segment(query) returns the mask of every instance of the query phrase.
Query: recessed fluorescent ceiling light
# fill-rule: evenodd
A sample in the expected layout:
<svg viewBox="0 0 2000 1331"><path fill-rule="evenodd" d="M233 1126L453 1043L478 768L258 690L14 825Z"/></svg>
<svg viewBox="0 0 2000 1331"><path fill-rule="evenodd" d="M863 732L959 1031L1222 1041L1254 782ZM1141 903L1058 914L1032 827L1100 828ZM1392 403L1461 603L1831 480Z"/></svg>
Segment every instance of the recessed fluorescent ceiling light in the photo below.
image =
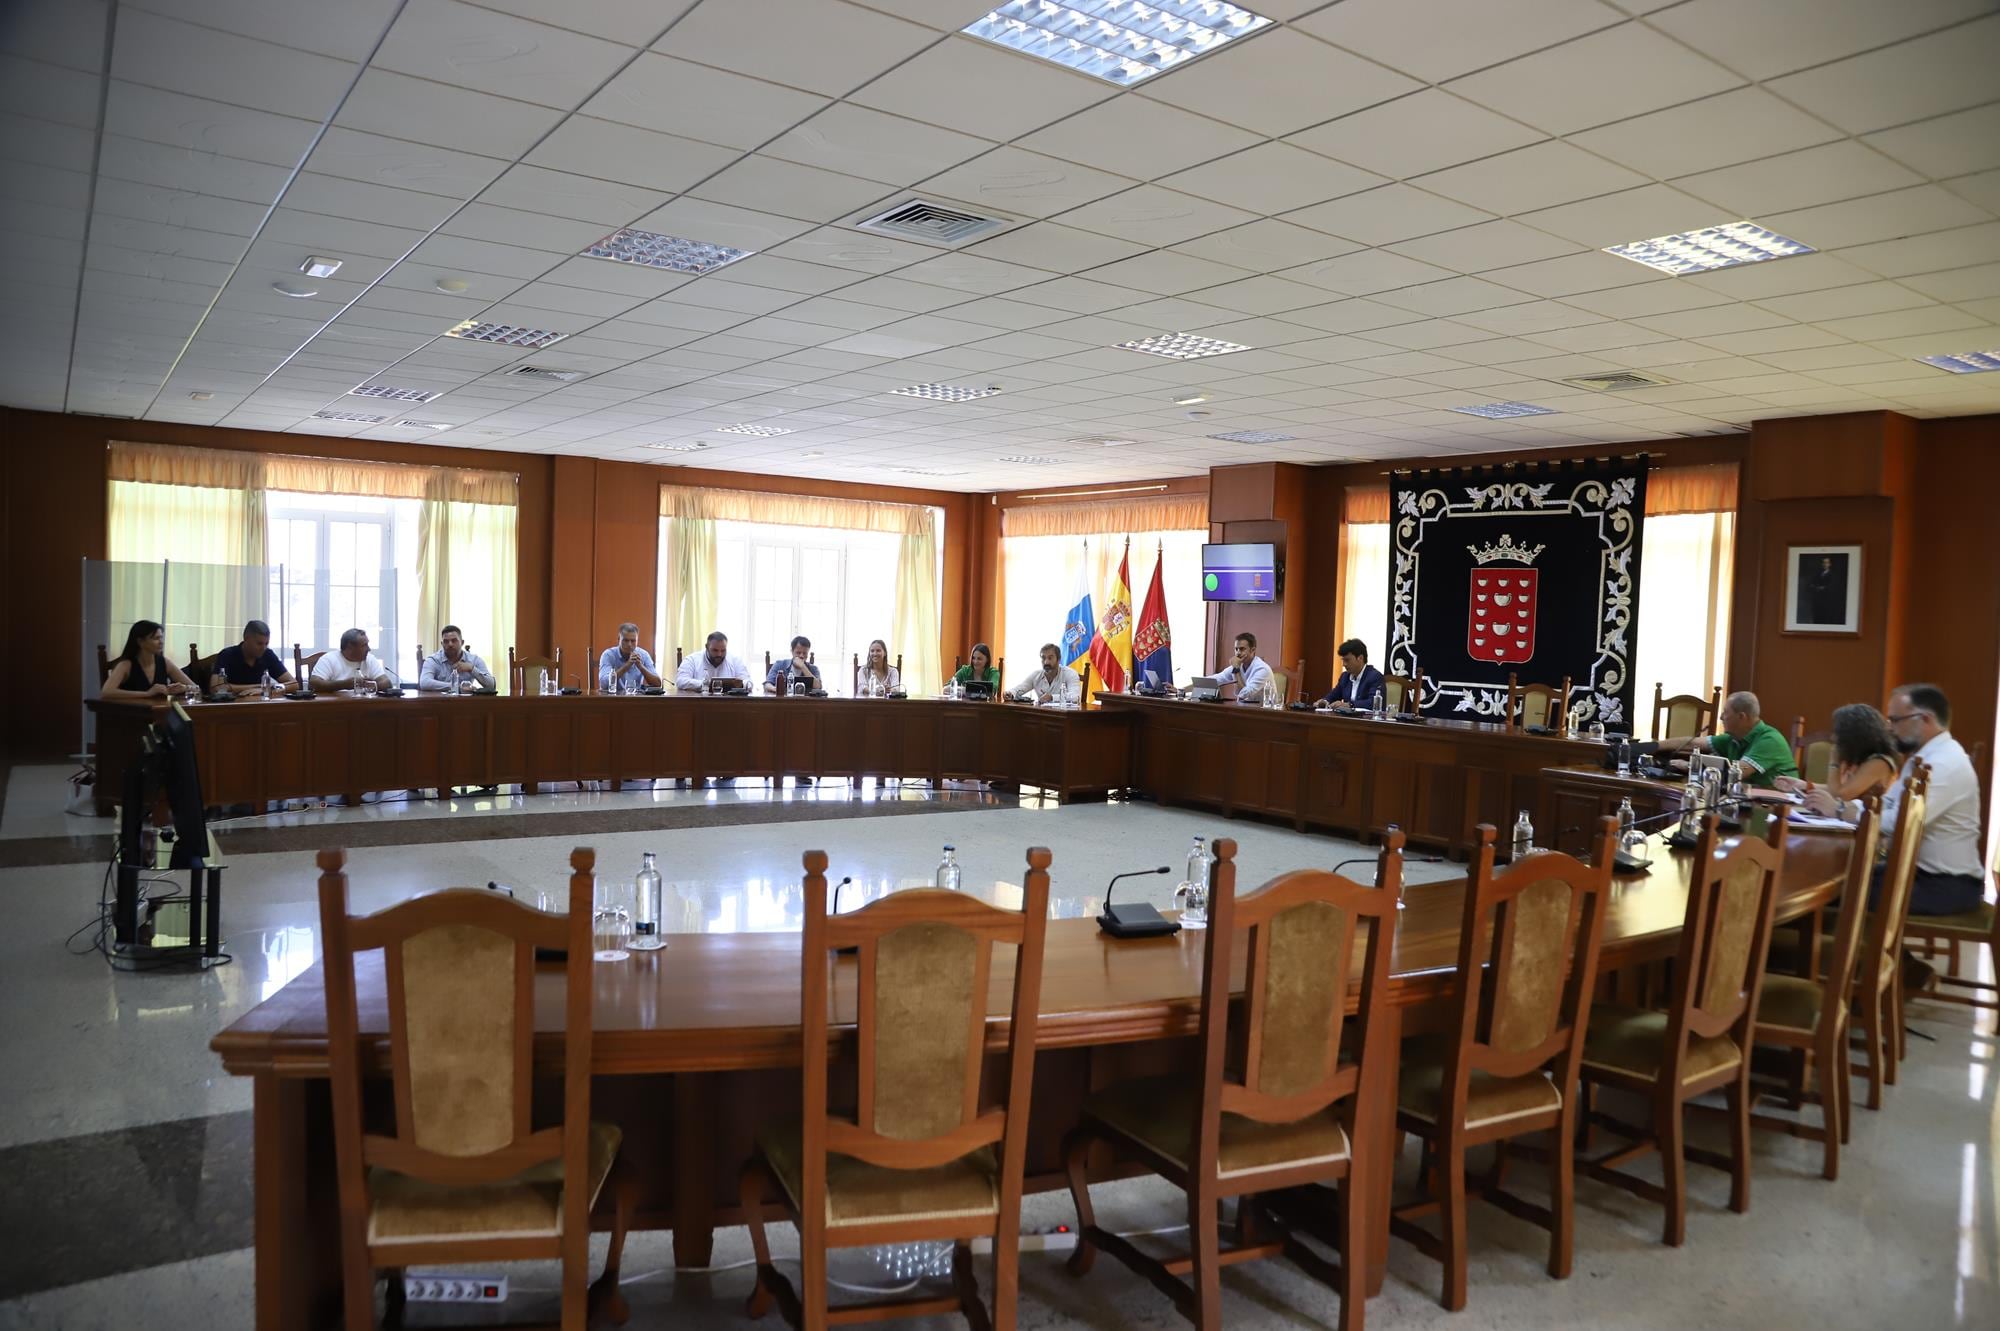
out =
<svg viewBox="0 0 2000 1331"><path fill-rule="evenodd" d="M997 462L1020 465L1061 465L1065 460L1060 458L1042 455L1003 455L996 458Z"/></svg>
<svg viewBox="0 0 2000 1331"><path fill-rule="evenodd" d="M646 448L658 451L685 452L697 451L708 447L705 442L697 441L684 443L653 443L645 445Z"/></svg>
<svg viewBox="0 0 2000 1331"><path fill-rule="evenodd" d="M317 289L302 287L296 284L283 281L274 281L270 284L272 289L282 295L292 298L309 298L318 295Z"/></svg>
<svg viewBox="0 0 2000 1331"><path fill-rule="evenodd" d="M364 414L332 410L323 410L314 413L315 418L320 419L352 423L378 424L386 420L385 416Z"/></svg>
<svg viewBox="0 0 2000 1331"><path fill-rule="evenodd" d="M1255 444L1263 444L1293 441L1296 437L1287 434L1251 430L1211 435L1211 438L1224 441Z"/></svg>
<svg viewBox="0 0 2000 1331"><path fill-rule="evenodd" d="M1174 405L1189 406L1209 401L1209 395L1204 392L1197 392L1173 398Z"/></svg>
<svg viewBox="0 0 2000 1331"><path fill-rule="evenodd" d="M568 334L544 330L520 327L468 319L447 330L445 335L456 338L530 348L544 348L565 338Z"/></svg>
<svg viewBox="0 0 2000 1331"><path fill-rule="evenodd" d="M822 451L809 451L799 454L800 459L811 459L823 456Z"/></svg>
<svg viewBox="0 0 2000 1331"><path fill-rule="evenodd" d="M1747 221L1739 221L1690 232L1608 247L1604 251L1674 275L1704 272L1745 264L1814 253L1813 248Z"/></svg>
<svg viewBox="0 0 2000 1331"><path fill-rule="evenodd" d="M396 421L396 428L400 430L449 430L452 422L446 421Z"/></svg>
<svg viewBox="0 0 2000 1331"><path fill-rule="evenodd" d="M1989 351L1931 355L1916 358L1921 362L1957 374L1981 373L2000 370L2000 350Z"/></svg>
<svg viewBox="0 0 2000 1331"><path fill-rule="evenodd" d="M1219 0L1151 0L1146 5L1129 0L1011 0L961 30L969 35L1123 86L1130 86L1270 24L1272 20Z"/></svg>
<svg viewBox="0 0 2000 1331"><path fill-rule="evenodd" d="M944 402L960 402L994 395L1002 391L997 385L977 388L943 384L916 384L890 391L894 394Z"/></svg>
<svg viewBox="0 0 2000 1331"><path fill-rule="evenodd" d="M774 437L792 433L792 429L779 427L744 423L719 428L717 432L743 435L763 438Z"/></svg>
<svg viewBox="0 0 2000 1331"><path fill-rule="evenodd" d="M1137 441L1127 439L1104 437L1077 437L1066 441L1074 445L1094 447L1118 447L1127 446Z"/></svg>
<svg viewBox="0 0 2000 1331"><path fill-rule="evenodd" d="M300 265L300 271L314 278L324 278L333 276L342 266L343 261L325 256L310 256Z"/></svg>
<svg viewBox="0 0 2000 1331"><path fill-rule="evenodd" d="M1550 414L1556 414L1553 409L1517 402L1499 402L1447 409L1460 414L1466 414L1489 419L1502 419Z"/></svg>
<svg viewBox="0 0 2000 1331"><path fill-rule="evenodd" d="M1170 358L1186 360L1233 353L1251 349L1245 345L1184 333L1154 335L1118 344L1117 348ZM1205 396L1192 399L1196 401L1205 400Z"/></svg>
<svg viewBox="0 0 2000 1331"><path fill-rule="evenodd" d="M428 402L442 395L441 390L430 390L403 388L380 384L368 384L350 390L349 395L404 401Z"/></svg>
<svg viewBox="0 0 2000 1331"><path fill-rule="evenodd" d="M654 267L694 275L705 274L749 256L752 252L721 245L625 228L609 234L582 252L584 256Z"/></svg>

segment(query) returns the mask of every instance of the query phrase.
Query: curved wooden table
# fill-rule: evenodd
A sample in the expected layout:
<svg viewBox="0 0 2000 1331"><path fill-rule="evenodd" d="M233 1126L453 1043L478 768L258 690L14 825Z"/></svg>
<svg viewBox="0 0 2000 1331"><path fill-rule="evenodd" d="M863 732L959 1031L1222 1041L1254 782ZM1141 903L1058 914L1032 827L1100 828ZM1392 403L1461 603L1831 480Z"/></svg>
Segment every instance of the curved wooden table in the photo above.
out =
<svg viewBox="0 0 2000 1331"><path fill-rule="evenodd" d="M640 1225L674 1229L677 1263L706 1266L713 1227L736 1221L735 1174L760 1121L797 1109L800 1048L799 934L674 934L663 952L597 968L594 1113L624 1126L626 1156L647 1180ZM335 1324L339 1297L330 1170L327 1041L321 971L317 964L213 1039L226 1070L254 1078L258 1326L272 1331ZM1198 932L1151 940L1112 941L1085 918L1051 921L1044 970L1030 1154L1030 1186L1059 1186L1059 1143L1092 1086L1176 1065L1196 1032L1202 949ZM1464 880L1410 886L1392 960L1392 1011L1416 1028L1439 1016L1455 972ZM1606 921L1601 964L1607 972L1672 956L1686 908L1692 853L1659 853L1649 874L1619 880ZM1835 833L1803 832L1789 837L1776 915L1788 921L1816 911L1839 891L1851 841ZM561 1067L560 990L548 976L538 997L538 1060L553 1077ZM358 975L360 1030L385 1053L386 1009L378 960ZM989 1042L1003 1043L1012 967L996 954L989 997ZM1384 1224L1370 1276L1379 1285L1388 1243ZM834 1037L834 1053L851 1058L851 1031ZM1379 1170L1380 1215L1385 1215L1390 1171ZM836 973L836 1003L853 997Z"/></svg>

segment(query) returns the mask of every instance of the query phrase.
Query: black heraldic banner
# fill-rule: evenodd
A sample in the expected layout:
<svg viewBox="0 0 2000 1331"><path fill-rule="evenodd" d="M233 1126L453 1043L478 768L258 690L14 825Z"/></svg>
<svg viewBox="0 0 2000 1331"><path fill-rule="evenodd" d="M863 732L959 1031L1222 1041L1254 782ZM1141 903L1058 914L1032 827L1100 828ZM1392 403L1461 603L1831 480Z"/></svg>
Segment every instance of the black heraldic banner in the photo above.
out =
<svg viewBox="0 0 2000 1331"><path fill-rule="evenodd" d="M1397 473L1392 480L1391 640L1387 659L1391 673L1409 676L1422 667L1426 712L1475 718L1504 716L1510 673L1524 685L1571 682L1573 715L1628 729L1634 703L1631 665L1636 635L1646 461L1640 458L1515 467Z"/></svg>

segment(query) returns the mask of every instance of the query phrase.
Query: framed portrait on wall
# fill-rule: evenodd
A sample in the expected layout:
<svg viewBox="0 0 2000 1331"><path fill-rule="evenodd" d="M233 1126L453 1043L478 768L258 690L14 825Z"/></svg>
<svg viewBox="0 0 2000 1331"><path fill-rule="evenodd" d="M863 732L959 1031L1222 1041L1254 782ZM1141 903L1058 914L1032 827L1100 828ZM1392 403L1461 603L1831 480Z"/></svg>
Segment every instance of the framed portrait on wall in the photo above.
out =
<svg viewBox="0 0 2000 1331"><path fill-rule="evenodd" d="M1785 631L1799 633L1858 634L1860 630L1860 601L1863 547L1858 545L1788 546L1785 606Z"/></svg>

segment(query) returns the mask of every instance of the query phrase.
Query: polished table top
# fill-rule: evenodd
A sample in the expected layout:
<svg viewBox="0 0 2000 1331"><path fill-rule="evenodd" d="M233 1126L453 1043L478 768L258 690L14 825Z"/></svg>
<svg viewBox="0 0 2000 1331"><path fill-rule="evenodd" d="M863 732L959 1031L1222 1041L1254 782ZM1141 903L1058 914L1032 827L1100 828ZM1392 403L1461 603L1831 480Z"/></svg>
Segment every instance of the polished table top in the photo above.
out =
<svg viewBox="0 0 2000 1331"><path fill-rule="evenodd" d="M596 965L594 1067L600 1074L795 1066L800 1058L800 887L789 885L769 892L763 917L783 932L676 932L661 951ZM1096 929L1092 900L1069 898L1052 903L1037 1042L1047 1048L1175 1037L1195 1033L1202 966L1202 933L1191 930L1163 939L1113 940ZM327 1072L324 996L317 964L216 1037L212 1044L230 1072L322 1076ZM1614 880L1601 963L1607 970L1672 956L1685 912L1693 855L1658 844L1648 873ZM1432 1002L1447 994L1456 963L1464 878L1408 886L1391 963L1395 1001L1410 1005ZM1824 906L1840 889L1852 840L1836 833L1805 833L1788 837L1777 912L1782 921ZM557 975L543 976L538 997L538 1059L560 1066L561 992ZM365 959L359 977L361 1031L379 1041L388 1024L378 956ZM1003 949L994 962L989 1000L989 1039L1003 1041L1013 968ZM852 1010L853 967L843 964L835 973L836 1017ZM707 912L671 908L670 926L707 929ZM1013 884L995 884L978 894L1005 904L1020 899Z"/></svg>

